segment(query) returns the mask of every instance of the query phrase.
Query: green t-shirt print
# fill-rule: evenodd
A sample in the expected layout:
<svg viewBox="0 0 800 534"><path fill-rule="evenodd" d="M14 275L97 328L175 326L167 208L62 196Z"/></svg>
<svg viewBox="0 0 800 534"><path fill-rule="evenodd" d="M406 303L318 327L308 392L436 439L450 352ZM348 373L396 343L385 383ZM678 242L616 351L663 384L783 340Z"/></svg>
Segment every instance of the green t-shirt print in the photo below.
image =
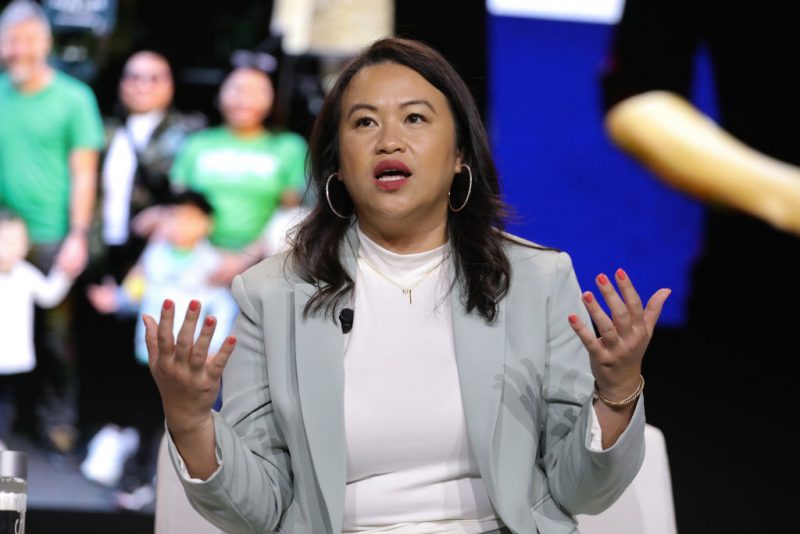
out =
<svg viewBox="0 0 800 534"><path fill-rule="evenodd" d="M69 155L75 149L101 149L104 141L102 122L95 98L90 88L80 81L57 71L50 84L40 91L30 94L19 93L6 75L0 75L0 203L16 211L26 222L31 239L35 243L51 243L62 240L68 231L70 187Z"/></svg>
<svg viewBox="0 0 800 534"><path fill-rule="evenodd" d="M265 226L278 206L282 195L288 190L302 192L306 186L305 165L307 146L303 138L295 133L267 133L251 138L239 138L224 126L205 130L190 137L177 157L170 173L172 183L178 187L185 187L203 193L214 208L214 227L210 241L216 246L231 250L239 250L260 236Z"/></svg>

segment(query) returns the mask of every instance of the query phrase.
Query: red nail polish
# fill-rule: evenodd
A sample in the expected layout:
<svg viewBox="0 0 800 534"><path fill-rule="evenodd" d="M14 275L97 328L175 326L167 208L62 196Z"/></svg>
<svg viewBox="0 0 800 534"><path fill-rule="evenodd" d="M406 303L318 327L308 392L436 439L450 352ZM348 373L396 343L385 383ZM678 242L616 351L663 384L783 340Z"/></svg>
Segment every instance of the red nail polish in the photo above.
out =
<svg viewBox="0 0 800 534"><path fill-rule="evenodd" d="M214 321L213 317L209 316L210 317L206 317L205 321L205 325L210 327L213 326L214 322Z"/></svg>
<svg viewBox="0 0 800 534"><path fill-rule="evenodd" d="M231 336L229 337L228 337L227 341L230 345L234 345L236 342L236 341L235 337Z"/></svg>
<svg viewBox="0 0 800 534"><path fill-rule="evenodd" d="M173 308L174 303L170 300L168 299L164 301L163 307L165 310L169 310Z"/></svg>
<svg viewBox="0 0 800 534"><path fill-rule="evenodd" d="M574 325L575 324L577 323L578 319L577 315L576 315L572 314L574 315L569 315L568 318L569 322Z"/></svg>
<svg viewBox="0 0 800 534"><path fill-rule="evenodd" d="M591 293L587 293L583 295L583 297L586 303L591 303L594 301L593 296Z"/></svg>
<svg viewBox="0 0 800 534"><path fill-rule="evenodd" d="M627 279L627 276L625 272L622 268L619 268L616 273L616 274L619 279L619 280L623 280L623 281Z"/></svg>
<svg viewBox="0 0 800 534"><path fill-rule="evenodd" d="M605 286L606 285L610 282L605 274L601 274L599 275L598 275L597 279L600 284L601 285Z"/></svg>
<svg viewBox="0 0 800 534"><path fill-rule="evenodd" d="M199 303L197 300L193 300L191 301L190 302L189 307L191 311L197 311L197 310L199 307Z"/></svg>

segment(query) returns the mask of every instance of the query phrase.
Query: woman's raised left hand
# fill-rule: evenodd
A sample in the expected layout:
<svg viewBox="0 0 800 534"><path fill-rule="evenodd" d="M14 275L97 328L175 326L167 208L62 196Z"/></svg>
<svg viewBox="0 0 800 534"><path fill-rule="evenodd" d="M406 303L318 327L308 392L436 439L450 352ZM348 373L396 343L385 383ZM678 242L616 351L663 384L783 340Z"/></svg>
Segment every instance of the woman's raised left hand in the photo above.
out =
<svg viewBox="0 0 800 534"><path fill-rule="evenodd" d="M626 272L619 268L615 274L619 294L605 274L596 276L596 283L611 313L609 318L591 291L585 291L581 297L599 333L600 337L576 315L569 315L569 322L589 352L591 368L599 390L604 397L614 401L625 399L636 390L640 382L642 360L665 302L671 293L671 289L660 289L653 294L645 307Z"/></svg>

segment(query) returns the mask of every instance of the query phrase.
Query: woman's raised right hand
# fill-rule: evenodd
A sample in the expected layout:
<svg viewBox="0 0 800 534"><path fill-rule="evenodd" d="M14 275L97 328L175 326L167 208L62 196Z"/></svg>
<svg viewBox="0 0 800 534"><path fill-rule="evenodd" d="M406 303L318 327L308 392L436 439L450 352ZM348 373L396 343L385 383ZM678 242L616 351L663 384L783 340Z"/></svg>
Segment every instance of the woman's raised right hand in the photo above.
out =
<svg viewBox="0 0 800 534"><path fill-rule="evenodd" d="M212 315L205 318L199 335L195 341L194 335L201 308L200 302L192 300L176 340L173 335L175 308L174 302L168 299L163 302L159 323L149 315L142 316L146 329L146 342L149 358L149 367L161 395L168 427L173 435L190 432L207 422L211 417L211 410L218 396L222 372L236 343L234 336L228 336L217 355L211 356L207 354L217 321Z"/></svg>

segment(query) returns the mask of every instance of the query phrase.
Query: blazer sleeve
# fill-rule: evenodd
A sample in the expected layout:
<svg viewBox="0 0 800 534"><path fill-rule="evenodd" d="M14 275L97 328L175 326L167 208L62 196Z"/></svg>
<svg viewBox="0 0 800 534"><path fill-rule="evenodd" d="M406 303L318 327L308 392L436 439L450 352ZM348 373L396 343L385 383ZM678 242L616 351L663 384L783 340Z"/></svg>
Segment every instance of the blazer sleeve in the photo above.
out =
<svg viewBox="0 0 800 534"><path fill-rule="evenodd" d="M591 396L593 382L587 350L567 322L568 315L576 313L586 325L591 325L591 319L581 301L581 292L569 256L560 252L557 264L554 291L550 297L548 313L548 356L542 394L545 402L545 423L541 446L541 463L547 475L550 492L556 502L571 514L596 514L606 509L617 499L634 478L642 464L644 456L644 399L640 397L629 425L613 446L603 451L593 451L590 447L590 436L588 431L593 404Z"/></svg>
<svg viewBox="0 0 800 534"><path fill-rule="evenodd" d="M196 482L181 475L182 461L173 442L169 439L170 455L192 506L209 521L227 533L259 534L276 530L292 499L292 478L289 453L282 432L277 423L271 400L262 327L259 314L248 298L241 275L233 280L233 293L240 309L234 328L237 344L223 374L223 403L220 413L214 413L216 448L220 466L206 481Z"/></svg>

